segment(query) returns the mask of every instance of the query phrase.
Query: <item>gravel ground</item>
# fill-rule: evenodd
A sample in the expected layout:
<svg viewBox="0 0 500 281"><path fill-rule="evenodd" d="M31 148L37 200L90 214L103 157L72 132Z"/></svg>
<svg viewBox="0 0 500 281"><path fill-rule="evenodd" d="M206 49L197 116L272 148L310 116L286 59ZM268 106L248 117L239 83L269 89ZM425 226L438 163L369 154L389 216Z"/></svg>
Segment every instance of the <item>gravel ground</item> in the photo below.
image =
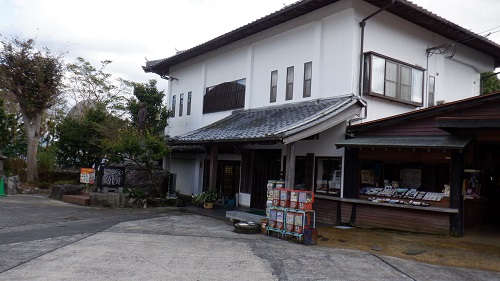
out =
<svg viewBox="0 0 500 281"><path fill-rule="evenodd" d="M466 232L465 236L460 238L437 235L421 234L374 229L349 228L345 229L330 226L318 228L318 246L360 250L370 252L377 255L383 255L397 257L432 264L460 267L500 272L500 226L489 226Z"/></svg>

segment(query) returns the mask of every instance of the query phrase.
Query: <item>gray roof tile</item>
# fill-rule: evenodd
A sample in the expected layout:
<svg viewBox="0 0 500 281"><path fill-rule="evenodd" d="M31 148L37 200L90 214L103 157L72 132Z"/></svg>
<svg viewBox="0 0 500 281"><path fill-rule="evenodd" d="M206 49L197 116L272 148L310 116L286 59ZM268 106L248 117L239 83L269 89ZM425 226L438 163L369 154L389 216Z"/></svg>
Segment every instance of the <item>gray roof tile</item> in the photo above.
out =
<svg viewBox="0 0 500 281"><path fill-rule="evenodd" d="M324 99L310 100L308 101L283 105L244 110L237 110L227 117L202 128L177 136L171 140L175 143L193 143L216 142L266 141L280 141L286 134L292 130L296 132L298 128L307 128L315 121L330 117L341 111L359 100L356 96L350 95Z"/></svg>

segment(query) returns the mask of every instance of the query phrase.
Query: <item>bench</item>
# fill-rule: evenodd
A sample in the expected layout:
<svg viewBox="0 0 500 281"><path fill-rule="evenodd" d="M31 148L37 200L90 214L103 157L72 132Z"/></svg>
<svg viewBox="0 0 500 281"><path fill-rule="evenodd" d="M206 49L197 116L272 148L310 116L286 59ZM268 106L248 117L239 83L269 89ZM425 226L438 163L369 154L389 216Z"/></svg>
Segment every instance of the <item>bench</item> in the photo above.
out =
<svg viewBox="0 0 500 281"><path fill-rule="evenodd" d="M262 219L266 219L266 216L265 216L238 211L226 211L226 217L232 220L232 221L236 221L255 222L256 224L260 224Z"/></svg>

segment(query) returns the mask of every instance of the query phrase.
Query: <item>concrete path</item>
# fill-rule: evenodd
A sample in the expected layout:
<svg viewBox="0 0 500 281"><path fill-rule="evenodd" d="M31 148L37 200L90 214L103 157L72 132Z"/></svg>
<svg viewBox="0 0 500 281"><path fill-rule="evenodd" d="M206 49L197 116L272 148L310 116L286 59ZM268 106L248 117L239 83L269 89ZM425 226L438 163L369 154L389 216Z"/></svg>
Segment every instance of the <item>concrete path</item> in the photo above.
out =
<svg viewBox="0 0 500 281"><path fill-rule="evenodd" d="M0 213L4 213L0 221L0 280L213 280L500 280L500 273L437 266L424 264L357 251L343 250L304 245L259 234L240 234L233 232L233 226L226 221L187 212L174 208L162 208L151 210L127 210L99 209L75 206L41 197L35 199L13 196L0 198ZM18 206L24 204L19 210L24 210L30 205L46 213L37 215L47 220L48 226L44 228L34 220L19 226L3 216L10 216L9 201L15 200ZM72 212L73 221L59 225L48 217ZM24 241L3 242L8 233L16 233L22 236ZM107 218L112 225L99 224L100 220L91 216L97 214L104 216L108 212ZM38 231L45 233L42 238L33 239ZM72 224L90 225L86 230ZM48 234L41 229L52 229L52 235ZM57 231L66 228L72 230L66 233ZM34 236L22 235L32 232ZM51 207L41 208L44 204Z"/></svg>

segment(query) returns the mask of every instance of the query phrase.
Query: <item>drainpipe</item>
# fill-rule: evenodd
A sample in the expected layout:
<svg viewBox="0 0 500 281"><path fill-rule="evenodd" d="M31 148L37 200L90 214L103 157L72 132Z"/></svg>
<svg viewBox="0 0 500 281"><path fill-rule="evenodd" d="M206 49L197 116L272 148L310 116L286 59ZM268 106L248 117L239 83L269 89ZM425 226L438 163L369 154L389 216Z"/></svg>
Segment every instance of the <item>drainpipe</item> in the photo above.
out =
<svg viewBox="0 0 500 281"><path fill-rule="evenodd" d="M360 49L360 53L359 84L359 95L361 98L362 94L362 85L363 73L364 43L364 31L366 23L366 21L383 11L387 9L394 4L396 0L391 0L391 2L387 5L381 8L375 12L364 18L359 24L361 28L361 38Z"/></svg>
<svg viewBox="0 0 500 281"><path fill-rule="evenodd" d="M358 92L359 97L362 97L363 89L362 91L363 81L363 76L364 68L363 70L364 60L364 32L366 24L367 21L371 18L383 11L387 9L391 6L397 1L395 0L391 0L391 2L385 6L381 8L375 12L364 18L359 24L361 28L360 52L359 75L359 82L358 86L359 90L359 94ZM353 121L358 121L363 120L367 118L367 109L365 105L364 116L363 116L349 120L349 124L350 126Z"/></svg>

